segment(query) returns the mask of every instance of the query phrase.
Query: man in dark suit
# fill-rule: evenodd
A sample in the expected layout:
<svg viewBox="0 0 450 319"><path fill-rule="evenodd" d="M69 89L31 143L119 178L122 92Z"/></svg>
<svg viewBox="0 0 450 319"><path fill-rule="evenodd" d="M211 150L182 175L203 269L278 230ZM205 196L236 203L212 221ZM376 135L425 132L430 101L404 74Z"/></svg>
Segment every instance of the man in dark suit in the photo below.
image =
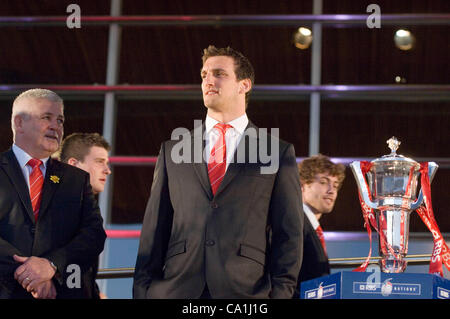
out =
<svg viewBox="0 0 450 319"><path fill-rule="evenodd" d="M205 124L194 130L193 135L188 132L181 137L182 142L171 140L162 144L155 170L151 193L144 218L135 272L133 292L135 298L292 298L302 258L303 220L300 185L297 175L295 153L292 145L266 134L249 121L246 114L246 107L254 79L253 69L249 61L240 53L230 48L217 48L210 45L204 52L201 72L203 97L207 112ZM270 162L263 156L267 152Z"/></svg>
<svg viewBox="0 0 450 319"><path fill-rule="evenodd" d="M52 91L40 89L33 89L24 92L17 97L13 104L11 121L14 138L14 142L11 149L0 155L0 298L84 298L82 277L84 272L91 267L102 250L106 236L102 224L102 219L89 182L89 174L79 169L50 158L50 155L58 150L63 134L64 115L62 99Z"/></svg>
<svg viewBox="0 0 450 319"><path fill-rule="evenodd" d="M310 157L302 161L299 165L299 172L302 191L303 209L305 213L304 234L304 254L303 261L294 298L299 298L299 291L301 282L330 274L330 269L323 230L319 223L319 220L323 214L327 214L331 212L333 208L340 188L345 177L345 167L341 164L335 164L326 156L319 154L320 155Z"/></svg>
<svg viewBox="0 0 450 319"><path fill-rule="evenodd" d="M63 140L59 156L60 161L77 167L89 173L90 177L90 182L94 195L98 195L99 193L103 192L107 178L111 173L109 165L109 158L108 153L110 149L109 143L98 133L72 133ZM86 291L86 296L90 295L92 299L106 298L106 295L100 292L99 288L95 281L98 271L98 259L93 266L85 273Z"/></svg>

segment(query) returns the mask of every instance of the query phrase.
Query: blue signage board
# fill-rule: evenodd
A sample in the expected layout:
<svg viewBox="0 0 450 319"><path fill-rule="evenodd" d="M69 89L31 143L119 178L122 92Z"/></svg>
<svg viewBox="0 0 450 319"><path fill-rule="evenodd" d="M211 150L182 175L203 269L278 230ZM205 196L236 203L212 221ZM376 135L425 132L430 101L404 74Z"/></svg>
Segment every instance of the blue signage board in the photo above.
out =
<svg viewBox="0 0 450 319"><path fill-rule="evenodd" d="M305 299L450 299L450 280L441 277L436 275L426 274L402 273L398 274L394 273L370 272L356 272L344 271L321 277L307 281L301 283L300 292L300 298Z"/></svg>

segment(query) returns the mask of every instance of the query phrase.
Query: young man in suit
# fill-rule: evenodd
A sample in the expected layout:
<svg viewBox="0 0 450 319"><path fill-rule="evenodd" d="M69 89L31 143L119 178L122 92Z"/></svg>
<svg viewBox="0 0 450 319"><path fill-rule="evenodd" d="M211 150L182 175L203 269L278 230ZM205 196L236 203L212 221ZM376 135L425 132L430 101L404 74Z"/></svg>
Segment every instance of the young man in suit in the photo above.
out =
<svg viewBox="0 0 450 319"><path fill-rule="evenodd" d="M204 50L201 72L203 99L207 112L205 123L200 128L200 144L189 132L183 137L189 147L183 150L194 156L190 161L179 161L177 150L180 142L172 140L162 144L155 170L151 192L144 217L135 271L133 293L135 298L291 298L294 292L302 258L303 220L300 185L297 175L295 152L293 146L273 136L262 134L255 125L248 120L246 113L248 99L254 80L253 68L247 58L233 49L210 46ZM271 170L261 155L268 145L271 163L276 162L277 169Z"/></svg>
<svg viewBox="0 0 450 319"><path fill-rule="evenodd" d="M58 150L63 134L64 115L62 99L54 92L42 89L33 89L24 92L17 97L13 104L11 121L14 139L13 147L0 155L0 233L0 298L84 298L82 275L95 261L102 250L106 236L102 224L102 219L89 182L89 175L82 170L50 158L51 154Z"/></svg>
<svg viewBox="0 0 450 319"><path fill-rule="evenodd" d="M319 223L319 220L323 214L327 214L331 212L333 208L340 188L345 177L345 167L341 164L335 164L326 156L319 154L320 155L310 157L302 161L299 165L299 172L302 191L303 209L306 216L304 226L304 254L303 261L298 280L298 284L294 298L299 298L299 287L301 282L330 274L330 270L323 231Z"/></svg>
<svg viewBox="0 0 450 319"><path fill-rule="evenodd" d="M103 192L107 178L111 173L109 165L109 158L108 153L110 149L109 143L98 133L73 133L65 138L62 143L59 157L61 162L80 168L89 173L90 181L94 195L98 195L99 193ZM106 298L106 295L100 292L98 286L95 282L98 270L98 259L94 266L86 272L86 282L90 281L91 285L86 285L87 294L91 294L92 299Z"/></svg>
<svg viewBox="0 0 450 319"><path fill-rule="evenodd" d="M110 149L110 145L102 136L97 133L73 133L65 138L62 143L60 155L60 160L63 162L82 169L90 174L90 182L94 195L96 195L103 192L107 177L112 173L109 166L109 158L108 153Z"/></svg>

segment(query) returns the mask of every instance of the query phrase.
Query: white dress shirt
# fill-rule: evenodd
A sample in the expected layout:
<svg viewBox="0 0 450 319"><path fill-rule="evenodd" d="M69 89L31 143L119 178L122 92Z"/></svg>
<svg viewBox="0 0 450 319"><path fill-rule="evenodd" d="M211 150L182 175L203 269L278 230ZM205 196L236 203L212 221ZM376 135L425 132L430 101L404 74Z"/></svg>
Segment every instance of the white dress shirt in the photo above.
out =
<svg viewBox="0 0 450 319"><path fill-rule="evenodd" d="M233 128L228 129L225 134L226 152L226 170L233 157L237 147L249 122L248 118L246 114L245 114L225 124L230 124ZM211 152L212 149L220 136L220 132L214 126L220 122L206 115L205 125L206 133L205 140L205 157L206 163L208 163Z"/></svg>
<svg viewBox="0 0 450 319"><path fill-rule="evenodd" d="M320 224L315 215L309 207L308 205L303 203L303 209L311 224L315 231L319 227L320 225Z"/></svg>
<svg viewBox="0 0 450 319"><path fill-rule="evenodd" d="M29 180L29 175L31 174L32 168L28 165L27 164L29 160L33 158L27 153L22 149L15 144L12 145L12 150L17 159L19 164L22 171L28 187L28 189L30 189ZM47 164L49 157L45 158L40 159L43 163L40 167L41 170L44 177L45 177L46 169Z"/></svg>

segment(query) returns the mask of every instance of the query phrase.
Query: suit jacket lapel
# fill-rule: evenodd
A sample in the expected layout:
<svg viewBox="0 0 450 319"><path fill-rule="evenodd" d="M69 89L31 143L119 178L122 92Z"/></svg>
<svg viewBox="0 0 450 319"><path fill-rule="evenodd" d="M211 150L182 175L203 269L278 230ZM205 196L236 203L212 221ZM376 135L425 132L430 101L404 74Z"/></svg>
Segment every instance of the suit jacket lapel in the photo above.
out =
<svg viewBox="0 0 450 319"><path fill-rule="evenodd" d="M257 145L257 127L249 121L249 122L239 143L235 151L233 161L228 167L224 177L216 193L216 195L226 188L229 183L237 176L246 163L249 163L250 155L250 149L249 145ZM248 131L250 129L255 129L256 134L249 134ZM245 157L241 158L241 156L237 157L243 153Z"/></svg>
<svg viewBox="0 0 450 319"><path fill-rule="evenodd" d="M225 175L216 193L217 196L239 173L245 164L249 162L249 144L255 143L251 145L257 145L257 128L254 124L249 121L249 122L243 136L240 141L234 154L234 158L233 162L229 164ZM202 163L196 163L192 160L193 166L202 186L210 199L211 201L214 196L213 196L208 174L208 167L202 156ZM199 140L195 141L194 133L192 134L191 149L192 158L194 153L199 151L199 149L195 149L195 143L199 143ZM202 125L202 134L201 139L202 143L201 150L204 151L205 145L204 137L205 128L205 124ZM244 163L242 163L242 158L238 160L238 154L245 154ZM249 129L255 129L256 134L246 134Z"/></svg>
<svg viewBox="0 0 450 319"><path fill-rule="evenodd" d="M53 196L60 183L62 178L63 172L61 168L61 164L57 161L51 158L47 162L46 174L42 190L42 198L40 207L39 212L39 219L44 215Z"/></svg>
<svg viewBox="0 0 450 319"><path fill-rule="evenodd" d="M197 131L194 129L191 139L191 162L196 173L199 179L202 186L210 200L213 198L212 190L210 184L208 173L208 168L206 163L204 160L203 153L205 146L205 142L203 137L205 130L205 124L203 123L201 130L201 136L196 136ZM199 153L197 152L201 152L201 162L197 164L194 158L194 154ZM198 146L201 141L201 148Z"/></svg>
<svg viewBox="0 0 450 319"><path fill-rule="evenodd" d="M3 157L1 161L1 166L9 177L17 192L31 220L35 222L33 213L29 191L26 181L18 162L11 148L9 151L5 152Z"/></svg>

